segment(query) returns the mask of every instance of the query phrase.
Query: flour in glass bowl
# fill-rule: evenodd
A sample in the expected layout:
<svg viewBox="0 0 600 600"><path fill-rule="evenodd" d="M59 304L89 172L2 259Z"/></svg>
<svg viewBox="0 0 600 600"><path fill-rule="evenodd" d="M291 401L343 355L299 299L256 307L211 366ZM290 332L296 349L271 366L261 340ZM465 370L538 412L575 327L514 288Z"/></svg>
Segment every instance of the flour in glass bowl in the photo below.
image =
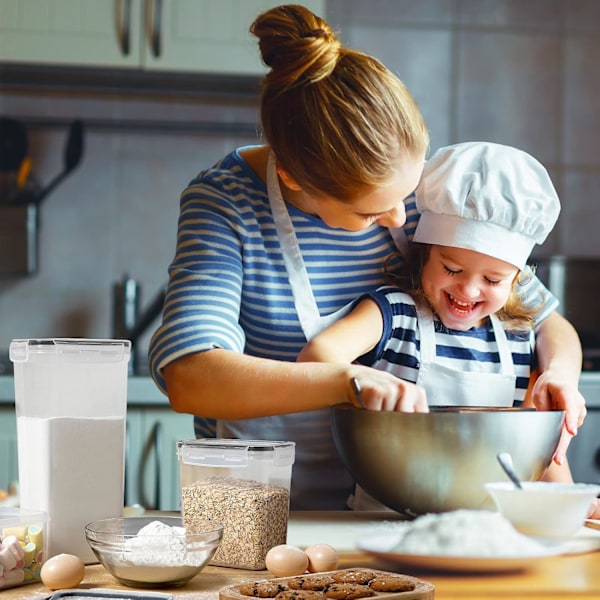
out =
<svg viewBox="0 0 600 600"><path fill-rule="evenodd" d="M137 535L126 540L120 556L120 562L112 564L112 570L114 575L124 580L157 584L169 581L174 582L188 579L197 573L198 569L209 559L212 549L201 542L192 544L186 540L186 533L183 527L172 527L159 521L152 521L138 531Z"/></svg>
<svg viewBox="0 0 600 600"><path fill-rule="evenodd" d="M126 540L123 548L122 559L127 562L141 566L178 566L185 562L186 556L186 542L185 529L181 527L172 527L159 521L153 521L140 529L135 536Z"/></svg>
<svg viewBox="0 0 600 600"><path fill-rule="evenodd" d="M385 524L386 530L396 535L394 547L391 551L402 554L439 556L493 558L539 556L549 552L545 546L515 530L507 519L498 513L481 510L468 510L464 509L437 514L425 514L410 522L389 522Z"/></svg>

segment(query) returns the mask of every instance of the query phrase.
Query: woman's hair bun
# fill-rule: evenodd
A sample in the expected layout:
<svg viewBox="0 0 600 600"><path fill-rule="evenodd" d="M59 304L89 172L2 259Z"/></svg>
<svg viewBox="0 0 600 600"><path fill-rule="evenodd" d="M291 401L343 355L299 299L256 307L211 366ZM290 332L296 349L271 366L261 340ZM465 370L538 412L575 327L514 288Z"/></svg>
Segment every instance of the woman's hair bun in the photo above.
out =
<svg viewBox="0 0 600 600"><path fill-rule="evenodd" d="M277 79L285 90L298 85L315 82L329 75L336 66L342 45L337 36L323 19L301 5L283 5L267 11L258 16L250 27L250 32L259 38L259 46L263 62L272 69L271 77Z"/></svg>

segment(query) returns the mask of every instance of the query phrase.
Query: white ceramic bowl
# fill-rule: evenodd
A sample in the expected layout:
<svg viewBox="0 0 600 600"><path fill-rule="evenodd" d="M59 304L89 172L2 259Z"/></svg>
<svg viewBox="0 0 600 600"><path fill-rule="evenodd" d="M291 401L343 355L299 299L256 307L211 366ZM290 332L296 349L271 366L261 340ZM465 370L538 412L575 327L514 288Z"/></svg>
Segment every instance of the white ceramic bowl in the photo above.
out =
<svg viewBox="0 0 600 600"><path fill-rule="evenodd" d="M200 572L213 556L222 538L223 526L219 523L207 520L202 523L197 523L194 534L184 530L181 517L156 517L146 516L113 518L96 521L85 526L86 539L101 564L122 584L135 587L162 587L183 585Z"/></svg>
<svg viewBox="0 0 600 600"><path fill-rule="evenodd" d="M517 530L526 535L547 540L561 541L570 538L584 525L591 503L600 492L600 485L580 483L560 483L536 481L538 482L522 482L523 489L517 489L512 482L494 482L485 484L485 488L494 501L498 510Z"/></svg>

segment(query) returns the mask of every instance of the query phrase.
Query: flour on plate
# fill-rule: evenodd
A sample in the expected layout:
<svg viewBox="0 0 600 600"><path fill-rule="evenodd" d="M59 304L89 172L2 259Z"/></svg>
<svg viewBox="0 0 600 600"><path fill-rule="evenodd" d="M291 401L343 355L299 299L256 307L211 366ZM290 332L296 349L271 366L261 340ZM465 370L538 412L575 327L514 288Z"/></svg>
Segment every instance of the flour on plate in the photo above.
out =
<svg viewBox="0 0 600 600"><path fill-rule="evenodd" d="M398 540L393 549L395 553L463 557L467 556L495 558L521 556L539 556L548 552L547 547L515 530L507 519L498 513L481 510L468 510L464 509L437 514L428 514L421 516L410 522L400 522L386 523L391 527L394 534L398 534Z"/></svg>

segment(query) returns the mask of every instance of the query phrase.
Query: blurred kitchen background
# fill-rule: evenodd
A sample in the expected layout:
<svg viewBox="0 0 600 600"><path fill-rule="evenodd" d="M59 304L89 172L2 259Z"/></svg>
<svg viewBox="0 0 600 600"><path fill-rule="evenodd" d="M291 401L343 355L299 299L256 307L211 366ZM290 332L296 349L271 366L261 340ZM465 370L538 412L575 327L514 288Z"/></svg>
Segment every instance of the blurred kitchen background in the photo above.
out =
<svg viewBox="0 0 600 600"><path fill-rule="evenodd" d="M43 189L63 170L67 133L74 120L83 123L82 156L78 166L38 204L32 217L23 207L0 206L0 356L5 359L11 338L62 337L113 337L124 324L139 324L135 342L139 373L143 373L149 339L158 322L157 314L175 244L179 193L197 173L237 146L261 142L258 120L258 83L261 70L256 42L246 31L256 13L277 1L249 0L0 0L0 116L17 120L26 126L31 163L30 180ZM549 240L535 252L540 271L563 302L563 309L586 340L586 367L596 372L600 333L600 312L596 306L600 284L600 51L600 1L591 0L308 0L304 3L324 15L346 44L377 56L404 80L420 105L431 131L431 149L460 141L485 140L514 145L531 153L547 166L561 196L563 208L559 223ZM157 508L178 508L176 441L193 437L190 416L174 414L148 377L134 377L129 380L126 502ZM0 372L0 487L5 487L16 478L16 442L12 378ZM599 410L591 410L582 435L572 445L577 480L600 481ZM581 382L590 407L600 407L600 372ZM234 45L241 32L246 45Z"/></svg>
<svg viewBox="0 0 600 600"><path fill-rule="evenodd" d="M260 142L256 79L246 74L239 77L207 72L193 74L194 56L188 54L182 67L144 67L143 63L107 69L103 55L87 57L98 33L94 0L0 0L0 86L0 115L20 119L27 127L33 174L42 187L61 171L68 125L77 118L84 123L84 153L80 164L39 206L39 265L31 275L3 276L0 280L0 350L13 338L55 336L107 337L113 334L113 289L126 276L137 281L137 305L142 313L167 281L167 267L174 251L179 192L196 173L236 146ZM325 0L316 3L347 44L375 55L402 78L419 103L431 130L432 149L458 141L485 140L514 145L531 153L547 165L562 198L563 208L558 227L536 256L562 255L571 258L600 259L600 68L600 4L595 0ZM182 38L208 18L211 4L248 14L248 25L255 6L269 2L163 1L163 27ZM78 39L82 45L79 52L69 48L55 61L50 36ZM149 338L158 321L153 321L137 341L139 358L143 362ZM149 3L133 0L131 17L134 27ZM140 33L133 31L131 45L140 43ZM23 45L36 46L38 56L27 52ZM24 43L14 46L15 32ZM218 50L210 60L218 64ZM162 42L166 54L169 40Z"/></svg>

